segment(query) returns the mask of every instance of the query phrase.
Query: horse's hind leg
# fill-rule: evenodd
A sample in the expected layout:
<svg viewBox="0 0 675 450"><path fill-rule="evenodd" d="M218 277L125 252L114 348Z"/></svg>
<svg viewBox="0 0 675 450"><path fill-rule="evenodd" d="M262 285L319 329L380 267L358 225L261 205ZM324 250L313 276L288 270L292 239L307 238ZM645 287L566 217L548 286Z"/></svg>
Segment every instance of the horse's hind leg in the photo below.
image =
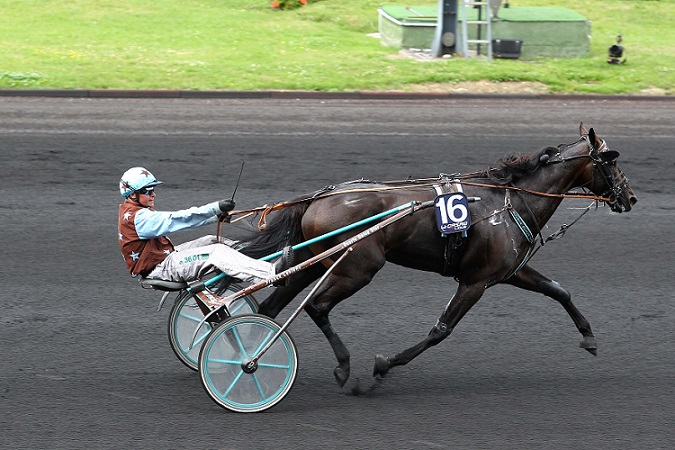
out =
<svg viewBox="0 0 675 450"><path fill-rule="evenodd" d="M347 258L354 258L349 263L337 268L328 278L325 283L316 294L314 300L304 309L326 337L334 352L338 365L334 370L334 375L339 386L343 387L350 375L350 353L333 328L328 317L330 312L339 302L355 293L369 283L376 272L383 266L385 261L383 257L379 258L372 252L367 260L361 259L359 263L358 255L354 254ZM362 244L361 249L365 248Z"/></svg>
<svg viewBox="0 0 675 450"><path fill-rule="evenodd" d="M436 345L449 336L454 328L464 316L475 304L483 295L485 288L482 284L467 285L460 283L457 291L444 310L437 323L431 330L426 338L419 343L397 354L393 357L386 357L382 355L376 355L376 360L373 375L382 377L393 367L400 365L404 365L408 363L428 348Z"/></svg>
<svg viewBox="0 0 675 450"><path fill-rule="evenodd" d="M528 265L525 266L505 282L509 284L527 290L541 293L559 302L564 308L572 319L583 338L579 346L594 355L597 355L597 344L589 322L580 312L572 302L570 293L564 289L556 282L544 276Z"/></svg>
<svg viewBox="0 0 675 450"><path fill-rule="evenodd" d="M273 292L264 300L260 303L258 312L274 319L280 312L284 308L303 290L322 275L325 270L319 266L313 266L293 276L288 286L280 287L275 288Z"/></svg>
<svg viewBox="0 0 675 450"><path fill-rule="evenodd" d="M350 375L350 353L338 335L333 328L328 317L328 313L322 308L317 308L310 304L305 309L308 314L317 326L324 334L332 348L339 365L334 370L334 374L336 381L340 387L344 386ZM332 309L333 305L328 308Z"/></svg>

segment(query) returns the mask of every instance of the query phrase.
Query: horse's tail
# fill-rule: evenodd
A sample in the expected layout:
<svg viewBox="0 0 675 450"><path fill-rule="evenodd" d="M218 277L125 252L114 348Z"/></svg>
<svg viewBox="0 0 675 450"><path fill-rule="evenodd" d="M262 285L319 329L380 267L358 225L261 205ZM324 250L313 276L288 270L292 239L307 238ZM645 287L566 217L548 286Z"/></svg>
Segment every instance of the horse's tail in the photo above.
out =
<svg viewBox="0 0 675 450"><path fill-rule="evenodd" d="M273 214L266 224L264 230L254 233L240 241L240 252L250 257L258 259L274 253L282 249L287 246L291 246L302 242L304 239L301 228L301 220L308 207L311 202L299 202L283 208Z"/></svg>

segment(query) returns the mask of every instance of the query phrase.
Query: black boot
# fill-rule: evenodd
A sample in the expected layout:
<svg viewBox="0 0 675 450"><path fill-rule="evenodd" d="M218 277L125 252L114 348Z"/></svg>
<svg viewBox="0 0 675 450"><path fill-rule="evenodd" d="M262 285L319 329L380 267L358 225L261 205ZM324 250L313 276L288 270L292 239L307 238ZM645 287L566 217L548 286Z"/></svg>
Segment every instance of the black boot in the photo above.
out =
<svg viewBox="0 0 675 450"><path fill-rule="evenodd" d="M278 274L289 269L293 264L293 251L291 247L285 247L280 258L274 263L275 269L275 274ZM290 282L290 275L273 283L274 287L287 286Z"/></svg>

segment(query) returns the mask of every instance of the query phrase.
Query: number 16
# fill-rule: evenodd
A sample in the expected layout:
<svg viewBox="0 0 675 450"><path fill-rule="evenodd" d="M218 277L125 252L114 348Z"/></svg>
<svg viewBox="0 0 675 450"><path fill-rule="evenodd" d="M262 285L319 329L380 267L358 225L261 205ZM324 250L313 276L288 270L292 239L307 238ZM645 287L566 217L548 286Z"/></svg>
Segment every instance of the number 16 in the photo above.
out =
<svg viewBox="0 0 675 450"><path fill-rule="evenodd" d="M459 223L465 221L468 217L469 213L466 204L466 198L460 194L456 194L447 198L447 202L444 202L444 198L440 198L435 205L439 209L441 218L443 224L447 224L448 222Z"/></svg>

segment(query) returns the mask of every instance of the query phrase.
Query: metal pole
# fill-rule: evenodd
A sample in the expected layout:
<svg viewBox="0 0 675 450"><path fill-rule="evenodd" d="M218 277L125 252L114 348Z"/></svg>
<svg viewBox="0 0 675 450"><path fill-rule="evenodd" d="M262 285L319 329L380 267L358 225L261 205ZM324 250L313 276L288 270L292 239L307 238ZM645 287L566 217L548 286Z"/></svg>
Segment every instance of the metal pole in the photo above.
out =
<svg viewBox="0 0 675 450"><path fill-rule="evenodd" d="M482 25L478 22L477 29L477 40L481 41L481 35ZM478 19L477 19L479 22L482 21L482 6L478 6ZM477 56L480 56L481 52L481 45L479 41L477 44Z"/></svg>
<svg viewBox="0 0 675 450"><path fill-rule="evenodd" d="M434 39L432 46L432 53L439 58L445 54L450 54L455 53L457 41L457 0L438 0L438 16L436 29Z"/></svg>

